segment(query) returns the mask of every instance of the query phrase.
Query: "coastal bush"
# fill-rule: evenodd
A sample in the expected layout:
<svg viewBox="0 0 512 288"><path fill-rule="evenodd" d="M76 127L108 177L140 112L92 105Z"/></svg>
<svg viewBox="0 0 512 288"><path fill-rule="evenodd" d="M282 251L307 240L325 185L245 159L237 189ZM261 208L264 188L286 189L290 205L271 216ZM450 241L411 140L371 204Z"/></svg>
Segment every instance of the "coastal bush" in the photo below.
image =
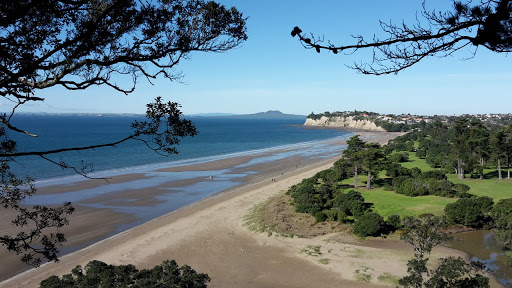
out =
<svg viewBox="0 0 512 288"><path fill-rule="evenodd" d="M312 214L322 210L322 205L321 200L317 197L315 197L316 192L315 191L313 183L307 179L306 179L299 184L292 190L291 194L294 200L295 208L296 212L305 213L310 213Z"/></svg>
<svg viewBox="0 0 512 288"><path fill-rule="evenodd" d="M385 148L385 151L389 152L388 155L392 151L402 152L400 151L408 152L413 152L415 151L414 142L409 140L408 140L404 142L400 142L400 140L397 140L398 136L397 138L393 139L393 141L388 143Z"/></svg>
<svg viewBox="0 0 512 288"><path fill-rule="evenodd" d="M490 213L494 223L494 229L495 237L498 243L502 248L507 249L512 249L512 198L509 198L500 200L491 210Z"/></svg>
<svg viewBox="0 0 512 288"><path fill-rule="evenodd" d="M394 214L387 217L389 218L386 221L386 222L390 229L388 230L394 231L398 230L402 228L402 221L400 215L396 214Z"/></svg>
<svg viewBox="0 0 512 288"><path fill-rule="evenodd" d="M64 275L60 278L54 275L44 280L40 284L41 288L81 287L89 287L87 288L100 287L181 287L200 288L207 287L206 283L210 281L209 275L202 273L198 273L187 265L180 266L173 260L167 260L151 269L138 270L135 266L130 264L117 266L107 264L101 261L93 260L83 268L79 265L72 269L71 273Z"/></svg>
<svg viewBox="0 0 512 288"><path fill-rule="evenodd" d="M467 185L462 183L457 183L453 185L453 189L458 193L456 194L460 197L463 197L461 196L469 193L467 193L470 189L471 188ZM464 197L466 197L465 195Z"/></svg>
<svg viewBox="0 0 512 288"><path fill-rule="evenodd" d="M343 180L342 174L336 171L331 169L327 169L317 173L313 178L318 180L316 181L318 181L331 186L336 187L338 182L342 180Z"/></svg>
<svg viewBox="0 0 512 288"><path fill-rule="evenodd" d="M395 177L392 181L393 188L396 193L412 197L430 195L453 198L454 197L465 197L470 196L466 193L469 191L469 186L462 184L455 184L447 180L447 176L441 171L435 170L423 172L420 170L412 168L410 170L410 176L404 175Z"/></svg>
<svg viewBox="0 0 512 288"><path fill-rule="evenodd" d="M408 162L409 160L409 155L407 152L403 152L397 152L390 155L389 158L390 161L395 163L399 163Z"/></svg>
<svg viewBox="0 0 512 288"><path fill-rule="evenodd" d="M357 220L354 224L353 229L353 233L357 235L362 237L371 236L379 236L385 229L385 222L382 216L377 213L373 212L368 212L357 219Z"/></svg>
<svg viewBox="0 0 512 288"><path fill-rule="evenodd" d="M424 179L428 179L443 180L447 180L447 176L442 171L436 170L431 170L429 171L425 171L418 175L419 178Z"/></svg>
<svg viewBox="0 0 512 288"><path fill-rule="evenodd" d="M471 227L482 227L484 224L489 222L489 218L488 214L492 207L493 203L492 198L485 196L480 197L468 198L462 198L453 203L449 204L445 207L445 216L449 223L456 224L460 224Z"/></svg>
<svg viewBox="0 0 512 288"><path fill-rule="evenodd" d="M365 205L363 195L362 197L361 193L355 190L350 190L346 193L341 193L334 199L333 204L333 208L340 212L341 212L347 215L352 216L358 217L364 214L369 208Z"/></svg>
<svg viewBox="0 0 512 288"><path fill-rule="evenodd" d="M385 175L389 177L394 178L401 176L411 176L411 172L412 173L410 169L403 167L400 164L396 163L390 163L386 168L386 170Z"/></svg>
<svg viewBox="0 0 512 288"><path fill-rule="evenodd" d="M427 150L423 148L422 149L418 149L416 152L416 157L421 159L425 159L426 158L426 154Z"/></svg>

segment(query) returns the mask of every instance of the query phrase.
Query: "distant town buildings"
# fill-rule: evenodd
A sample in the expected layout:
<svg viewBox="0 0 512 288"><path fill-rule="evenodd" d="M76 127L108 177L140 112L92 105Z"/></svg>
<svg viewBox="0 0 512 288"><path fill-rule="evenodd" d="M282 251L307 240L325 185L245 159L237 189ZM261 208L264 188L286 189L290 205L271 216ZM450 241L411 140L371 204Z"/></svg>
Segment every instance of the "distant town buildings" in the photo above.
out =
<svg viewBox="0 0 512 288"><path fill-rule="evenodd" d="M457 119L460 118L478 119L491 125L509 125L512 121L512 113L500 114L468 114L448 116L446 115L436 115L432 116L408 114L380 114L375 112L361 111L353 110L355 111L332 112L328 112L317 114L312 113L307 117L315 120L319 119L323 116L330 117L354 117L355 120L371 120L377 123L383 121L385 121L394 124L420 124L423 120L425 124L435 121L440 121L444 123L451 123Z"/></svg>

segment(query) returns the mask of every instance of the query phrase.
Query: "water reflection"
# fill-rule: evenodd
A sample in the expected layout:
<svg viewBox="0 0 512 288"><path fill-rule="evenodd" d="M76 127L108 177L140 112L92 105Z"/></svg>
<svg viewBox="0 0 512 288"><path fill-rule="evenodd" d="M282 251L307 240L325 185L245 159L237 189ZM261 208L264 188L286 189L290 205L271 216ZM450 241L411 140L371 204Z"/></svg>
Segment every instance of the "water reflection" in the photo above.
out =
<svg viewBox="0 0 512 288"><path fill-rule="evenodd" d="M453 234L453 240L449 244L452 248L463 251L469 254L471 258L471 261L479 261L485 264L485 267L491 271L496 277L498 281L506 287L512 288L512 268L507 266L506 265L506 260L505 251L501 250L494 237L494 233L488 230L476 231L464 232Z"/></svg>

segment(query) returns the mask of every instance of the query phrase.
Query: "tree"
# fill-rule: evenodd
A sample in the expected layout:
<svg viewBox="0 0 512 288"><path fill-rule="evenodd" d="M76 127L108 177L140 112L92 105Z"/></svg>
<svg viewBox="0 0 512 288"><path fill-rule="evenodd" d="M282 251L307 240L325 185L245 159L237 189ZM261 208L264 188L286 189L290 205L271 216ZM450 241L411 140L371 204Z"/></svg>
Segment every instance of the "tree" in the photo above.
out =
<svg viewBox="0 0 512 288"><path fill-rule="evenodd" d="M413 245L416 258L423 259L426 253L428 256L433 248L438 245L449 239L446 234L442 232L442 229L446 227L446 222L440 217L435 216L431 214L424 214L416 218L408 216L403 219L403 233L400 238L410 244Z"/></svg>
<svg viewBox="0 0 512 288"><path fill-rule="evenodd" d="M366 189L371 189L371 182L374 177L378 175L378 173L384 169L386 162L386 158L384 154L382 149L378 143L368 143L360 153L362 158L361 167L367 172L368 178L367 182Z"/></svg>
<svg viewBox="0 0 512 288"><path fill-rule="evenodd" d="M175 260L165 261L160 265L155 266L153 269L146 269L139 271L134 265L110 265L100 261L93 260L83 268L79 265L72 269L71 273L60 277L53 275L39 283L41 288L74 287L171 287L181 287L200 288L207 287L206 283L210 281L209 275L202 273L198 273L187 265L179 267Z"/></svg>
<svg viewBox="0 0 512 288"><path fill-rule="evenodd" d="M291 33L293 37L297 36L304 47L308 49L315 49L319 54L321 50L327 50L337 54L342 51L350 54L361 49L373 49L373 59L360 64L354 63L352 68L361 73L377 75L388 74L395 74L414 65L427 57L438 57L449 56L465 47L472 46L476 48L481 46L498 53L512 52L512 4L510 0L482 0L476 2L469 0L453 1L453 10L444 12L436 11L428 11L423 3L423 10L413 25L402 24L397 25L380 21L381 28L388 38L381 39L375 36L369 41L360 35L353 36L355 44L336 45L329 42L325 45L322 39L313 35L309 36L298 27L294 28Z"/></svg>
<svg viewBox="0 0 512 288"><path fill-rule="evenodd" d="M502 159L505 158L505 152L507 149L507 138L505 132L502 130L498 130L493 133L490 140L491 146L492 154L496 161L498 173L498 178L499 180L503 180L502 173L502 169L501 162L502 164Z"/></svg>
<svg viewBox="0 0 512 288"><path fill-rule="evenodd" d="M360 152L365 148L366 142L360 139L358 134L350 138L347 142L347 148L343 152L343 159L339 160L338 166L351 167L349 168L354 177L354 188L357 188L358 180L358 176L361 171L362 167L363 156Z"/></svg>
<svg viewBox="0 0 512 288"><path fill-rule="evenodd" d="M0 115L0 203L4 209L14 211L16 215L12 221L21 231L15 235L0 235L0 243L16 253L22 255L22 261L32 265L39 265L42 258L58 261L57 246L67 240L58 228L68 224L67 216L74 210L70 203L57 207L34 206L30 208L22 205L24 199L35 193L31 178L20 179L10 171L9 163L19 157L33 155L41 157L63 168L72 169L86 177L90 166L76 167L52 159L52 155L67 151L75 151L116 145L129 140L140 141L158 153L165 154L177 153L175 146L182 137L196 135L196 131L191 122L183 119L177 103L164 102L159 98L153 103L147 105L146 121L132 123L132 133L119 141L88 146L36 151L19 151L16 141L12 140L12 133L21 133L28 137L37 136L11 123L17 109L28 103L45 101L36 93L43 89L60 86L72 91L86 89L92 86L107 86L118 92L126 94L133 91L140 77L150 81L160 76L172 81L180 79L180 74L173 71L176 65L193 52L224 52L236 47L247 39L245 24L246 18L234 8L227 8L214 2L160 0L151 1L117 0L72 1L58 0L38 1L34 0L6 0L0 2L0 84L0 96L12 102L14 107L10 113ZM119 85L125 80L133 84L127 86Z"/></svg>
<svg viewBox="0 0 512 288"><path fill-rule="evenodd" d="M483 179L483 171L485 167L485 162L489 157L489 132L480 120L472 120L470 122L468 143L470 155L472 164L477 163L477 164L471 166L476 166L478 174L480 179ZM473 168L471 173L473 176Z"/></svg>
<svg viewBox="0 0 512 288"><path fill-rule="evenodd" d="M414 257L407 264L409 274L398 280L400 285L406 287L426 287L430 288L439 287L489 287L489 279L479 273L480 266L473 264L468 264L461 258L448 257L440 259L440 264L434 269L430 271L427 267L430 253L434 247L446 241L449 237L441 230L447 225L442 218L429 214L423 214L417 218L409 217L405 217L403 221L403 233L400 238L414 246ZM426 281L424 275L428 276Z"/></svg>
<svg viewBox="0 0 512 288"><path fill-rule="evenodd" d="M504 142L502 148L504 149L503 153L507 164L507 178L510 179L510 169L512 165L512 124L509 124L509 125L505 127L501 127L500 130L503 131L504 135Z"/></svg>
<svg viewBox="0 0 512 288"><path fill-rule="evenodd" d="M469 127L469 120L465 118L460 118L462 119L457 119L455 123L451 129L452 130L451 147L453 157L456 159L456 169L459 179L465 179L465 170L464 170L466 162L468 162L468 144L469 146L468 140L470 135L468 125Z"/></svg>

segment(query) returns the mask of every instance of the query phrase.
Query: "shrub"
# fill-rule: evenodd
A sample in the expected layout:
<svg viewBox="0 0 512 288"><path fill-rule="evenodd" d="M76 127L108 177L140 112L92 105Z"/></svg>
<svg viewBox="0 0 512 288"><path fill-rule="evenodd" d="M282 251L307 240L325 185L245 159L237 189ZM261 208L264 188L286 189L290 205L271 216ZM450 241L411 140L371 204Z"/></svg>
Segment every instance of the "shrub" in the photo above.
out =
<svg viewBox="0 0 512 288"><path fill-rule="evenodd" d="M394 214L389 216L386 222L391 229L389 230L393 231L398 230L402 228L402 223L400 215L396 214Z"/></svg>
<svg viewBox="0 0 512 288"><path fill-rule="evenodd" d="M338 212L336 209L331 209L329 210L325 210L324 212L327 220L331 221L335 221L337 220Z"/></svg>
<svg viewBox="0 0 512 288"><path fill-rule="evenodd" d="M383 231L385 223L383 217L377 213L373 212L368 212L357 219L353 227L353 233L357 235L362 237L371 236L378 236Z"/></svg>
<svg viewBox="0 0 512 288"><path fill-rule="evenodd" d="M357 217L363 214L368 209L365 205L364 200L360 192L354 190L350 190L346 193L341 193L334 199L333 204L333 208L334 208L350 216L355 216Z"/></svg>
<svg viewBox="0 0 512 288"><path fill-rule="evenodd" d="M411 176L411 170L404 167L397 163L392 163L390 164L389 164L386 170L386 176L394 178L396 177L403 176Z"/></svg>
<svg viewBox="0 0 512 288"><path fill-rule="evenodd" d="M327 218L326 214L322 211L318 211L314 213L313 212L313 216L314 216L317 223L320 222L322 222L326 220Z"/></svg>
<svg viewBox="0 0 512 288"><path fill-rule="evenodd" d="M445 208L445 215L447 219L450 223L459 224L472 227L481 227L488 219L487 214L491 209L493 204L492 199L486 196L481 197L469 198L462 198L453 203L448 204Z"/></svg>
<svg viewBox="0 0 512 288"><path fill-rule="evenodd" d="M60 278L54 275L44 280L40 284L41 288L80 287L181 287L201 288L207 287L206 283L210 281L208 274L198 273L186 264L180 268L174 260L166 261L150 270L145 269L140 271L130 264L117 266L107 264L101 261L93 260L86 265L83 270L80 265L71 270L71 274L67 274Z"/></svg>
<svg viewBox="0 0 512 288"><path fill-rule="evenodd" d="M445 180L447 180L447 176L442 171L436 170L429 170L431 171L426 171L417 176L419 176L419 178L426 179Z"/></svg>
<svg viewBox="0 0 512 288"><path fill-rule="evenodd" d="M460 183L458 183L453 185L453 188L456 192L459 197L462 197L459 195L463 195L468 193L467 192L471 189L470 188L468 185Z"/></svg>
<svg viewBox="0 0 512 288"><path fill-rule="evenodd" d="M399 163L408 162L409 160L409 156L407 152L402 152L404 151L400 152L399 152L391 154L389 158L391 162Z"/></svg>

